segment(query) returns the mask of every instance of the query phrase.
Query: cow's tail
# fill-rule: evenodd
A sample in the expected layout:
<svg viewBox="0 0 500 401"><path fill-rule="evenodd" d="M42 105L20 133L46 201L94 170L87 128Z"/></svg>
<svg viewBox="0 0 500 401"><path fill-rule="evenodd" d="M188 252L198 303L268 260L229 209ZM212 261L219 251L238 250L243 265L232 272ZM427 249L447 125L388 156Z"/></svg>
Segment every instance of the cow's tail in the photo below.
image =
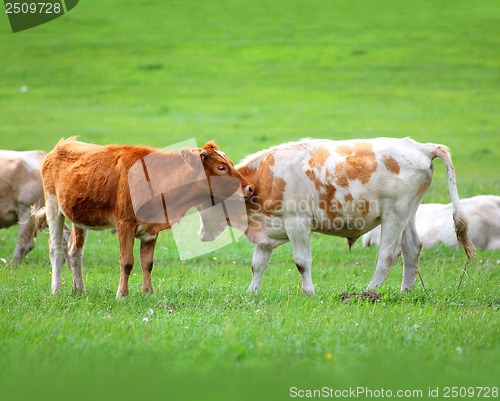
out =
<svg viewBox="0 0 500 401"><path fill-rule="evenodd" d="M35 228L35 237L42 231L49 228L46 213L46 206L42 207L32 206L31 211L30 219L34 220ZM71 228L64 222L63 233L63 242L62 247L66 262L69 260L68 251L69 253L70 246Z"/></svg>
<svg viewBox="0 0 500 401"><path fill-rule="evenodd" d="M446 167L447 171L449 191L453 208L453 217L456 235L459 243L463 248L469 260L474 257L476 248L468 236L468 226L467 219L462 209L458 194L456 183L454 167L448 149L444 146L437 144L431 154L433 158L438 157L442 160Z"/></svg>
<svg viewBox="0 0 500 401"><path fill-rule="evenodd" d="M42 231L48 227L47 219L46 214L46 207L42 207L32 206L31 209L31 214L30 218L34 220L35 226L35 236Z"/></svg>

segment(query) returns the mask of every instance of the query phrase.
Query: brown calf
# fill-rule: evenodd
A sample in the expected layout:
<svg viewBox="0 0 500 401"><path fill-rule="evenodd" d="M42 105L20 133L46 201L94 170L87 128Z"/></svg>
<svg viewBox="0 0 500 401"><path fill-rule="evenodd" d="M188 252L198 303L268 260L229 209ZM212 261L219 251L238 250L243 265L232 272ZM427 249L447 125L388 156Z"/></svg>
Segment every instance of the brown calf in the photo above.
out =
<svg viewBox="0 0 500 401"><path fill-rule="evenodd" d="M151 274L154 250L158 232L169 228L183 216L189 208L212 198L222 199L233 194L235 188L210 186L207 191L207 179L210 184L210 176L221 176L232 177L234 182L241 185L246 196L251 196L253 189L234 167L232 161L219 151L216 145L209 142L201 149L182 149L179 153L167 152L141 146L114 145L102 146L80 142L70 138L59 142L43 161L42 173L46 204L46 213L51 237L50 256L52 267L52 294L61 289L60 269L62 261L61 247L63 226L65 217L73 223L69 249L69 262L72 269L74 291L83 291L82 263L84 243L89 229L98 230L116 226L120 248L120 263L121 275L117 295L117 300L128 295L128 280L134 263L133 246L135 237L141 239L140 256L142 271L142 293L152 293ZM150 192L151 200L137 203L131 196L131 191L142 185L150 188L153 175L162 188L176 188L158 193ZM144 183L137 179L138 175L131 176L131 171L137 170L137 166L144 171ZM159 202L164 206L159 210L153 206ZM202 168L197 168L201 162Z"/></svg>

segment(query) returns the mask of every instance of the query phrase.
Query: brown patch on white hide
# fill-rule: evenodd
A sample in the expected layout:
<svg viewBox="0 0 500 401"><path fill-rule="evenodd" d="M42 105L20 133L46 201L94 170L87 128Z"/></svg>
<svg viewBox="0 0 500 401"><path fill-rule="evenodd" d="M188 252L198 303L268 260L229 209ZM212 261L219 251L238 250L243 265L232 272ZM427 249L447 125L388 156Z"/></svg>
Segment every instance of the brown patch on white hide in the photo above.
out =
<svg viewBox="0 0 500 401"><path fill-rule="evenodd" d="M335 182L342 187L349 187L349 181L359 180L363 185L368 183L372 175L377 169L377 163L375 154L373 151L373 145L369 143L355 143L352 147L343 145L337 147L337 153L340 155L345 157L345 161L336 165L335 170Z"/></svg>

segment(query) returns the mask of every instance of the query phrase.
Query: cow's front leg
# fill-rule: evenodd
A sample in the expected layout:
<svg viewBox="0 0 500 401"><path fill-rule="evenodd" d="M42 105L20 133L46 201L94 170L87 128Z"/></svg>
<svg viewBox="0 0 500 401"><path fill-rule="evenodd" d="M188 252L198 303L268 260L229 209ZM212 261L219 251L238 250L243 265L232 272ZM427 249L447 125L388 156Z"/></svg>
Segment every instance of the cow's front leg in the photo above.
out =
<svg viewBox="0 0 500 401"><path fill-rule="evenodd" d="M116 299L122 299L128 295L128 280L134 264L133 248L135 235L135 226L128 224L120 224L117 228L120 250L120 281L116 297Z"/></svg>
<svg viewBox="0 0 500 401"><path fill-rule="evenodd" d="M34 219L30 215L30 206L24 205L18 209L18 218L19 222L18 229L18 238L13 257L8 264L12 266L19 264L22 260L34 247L35 225Z"/></svg>
<svg viewBox="0 0 500 401"><path fill-rule="evenodd" d="M47 193L46 196L46 216L49 227L50 235L50 246L49 255L52 267L52 276L51 293L55 294L61 291L61 268L63 259L62 244L64 221L64 216L61 214L58 203L57 196Z"/></svg>
<svg viewBox="0 0 500 401"><path fill-rule="evenodd" d="M140 257L142 272L142 293L148 293L152 294L153 292L151 277L151 274L153 266L153 259L155 246L157 239L155 238L147 242L141 241L140 253Z"/></svg>
<svg viewBox="0 0 500 401"><path fill-rule="evenodd" d="M252 273L253 275L251 283L246 293L255 293L260 291L263 276L266 270L270 260L273 250L274 249L270 246L262 244L257 244L253 255L252 264Z"/></svg>
<svg viewBox="0 0 500 401"><path fill-rule="evenodd" d="M304 294L311 295L315 295L311 274L311 269L312 261L310 241L310 233L309 218L295 218L286 220L286 231L293 248L293 255L294 261L302 277L302 290Z"/></svg>

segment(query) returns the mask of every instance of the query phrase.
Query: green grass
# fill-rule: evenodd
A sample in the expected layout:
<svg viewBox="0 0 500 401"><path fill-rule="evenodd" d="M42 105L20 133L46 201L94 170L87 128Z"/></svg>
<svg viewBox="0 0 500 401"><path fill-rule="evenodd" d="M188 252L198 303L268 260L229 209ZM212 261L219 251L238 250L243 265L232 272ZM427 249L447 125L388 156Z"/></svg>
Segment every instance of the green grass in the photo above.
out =
<svg viewBox="0 0 500 401"><path fill-rule="evenodd" d="M310 388L360 386L413 389L450 385L484 386L498 384L499 273L497 252L483 252L469 268L469 275L456 293L463 254L443 248L424 252L420 264L427 291L418 284L412 294L399 294L400 263L391 272L380 303L350 301L346 303L339 299L340 292L362 291L371 277L377 251L356 246L350 255L342 241L319 236L314 239L314 279L318 296L308 298L301 295L299 275L292 264L289 245L277 250L259 296L246 295L245 291L250 279L249 262L252 249L244 242L187 263L177 261L172 235L164 235L157 254L153 285L156 293L148 298L140 295L140 268L131 279L131 295L125 302L118 302L114 299L118 278L116 237L104 232L91 234L85 261L86 295L77 297L71 296L71 273L64 269L63 296L50 297L50 266L47 260L47 235L40 236L27 264L15 269L2 267L0 342L2 389L27 396L54 392L63 398L72 383L83 388L76 393L93 397L105 394L127 396L133 393L159 395L165 390L179 397L245 399L272 394L277 398L286 398L291 386ZM22 386L28 377L31 386ZM200 381L202 387L192 387Z"/></svg>
<svg viewBox="0 0 500 401"><path fill-rule="evenodd" d="M68 15L34 29L12 35L5 15L0 17L0 149L51 149L60 138L75 135L88 142L145 144L162 147L194 136L199 144L214 138L233 160L278 143L308 137L340 139L392 136L446 144L452 150L460 197L500 193L500 55L500 6L494 1L417 2L388 0L384 2L304 1L203 2L111 1L81 2ZM340 292L362 291L373 274L377 251L356 245L350 255L342 240L321 236L313 237L313 278L318 296L303 298L288 244L276 250L259 296L246 295L253 247L245 241L184 263L179 261L171 233L160 234L153 275L154 296L140 295L140 269L136 265L131 281L131 296L124 302L114 301L119 276L117 237L106 232L89 234L84 261L85 296L71 296L71 274L66 268L62 296L51 297L47 234L40 235L25 264L12 270L0 262L0 393L5 399L81 398L234 399L288 399L290 386L307 388L363 386L407 389L443 386L498 386L500 373L499 309L500 303L499 251L480 251L458 291L457 286L465 258L463 252L442 248L422 252L421 269L427 291L418 284L412 294L399 294L400 263L391 271L380 303L342 302ZM445 171L439 160L426 201L449 202ZM15 248L16 228L0 231L0 257L9 258Z"/></svg>

